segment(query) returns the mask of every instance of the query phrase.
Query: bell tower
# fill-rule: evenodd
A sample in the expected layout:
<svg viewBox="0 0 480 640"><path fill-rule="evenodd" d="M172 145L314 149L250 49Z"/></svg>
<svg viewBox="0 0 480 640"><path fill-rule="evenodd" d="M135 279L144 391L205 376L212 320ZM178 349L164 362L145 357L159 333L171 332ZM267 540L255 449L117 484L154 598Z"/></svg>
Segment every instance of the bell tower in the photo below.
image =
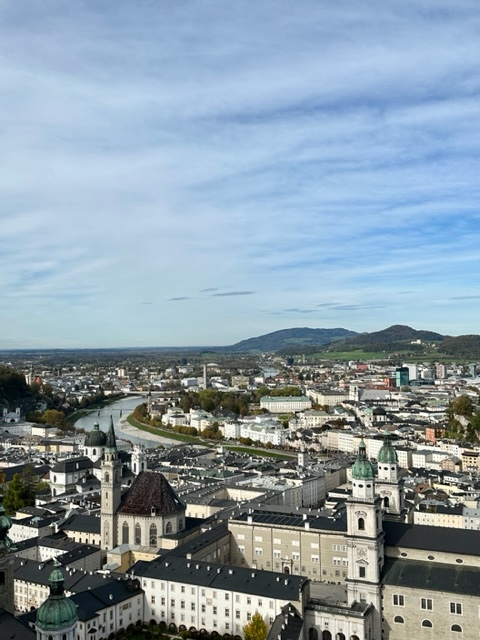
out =
<svg viewBox="0 0 480 640"><path fill-rule="evenodd" d="M120 505L121 497L121 463L119 459L113 422L113 417L111 417L109 430L107 436L103 461L101 465L101 549L108 550L114 548L117 544L117 532L116 513Z"/></svg>
<svg viewBox="0 0 480 640"><path fill-rule="evenodd" d="M382 523L381 498L376 495L374 468L367 458L365 442L361 440L359 448L358 456L352 468L352 496L346 501L347 517L347 540L348 562L347 592L349 603L364 602L373 604L375 608L373 620L373 635L372 640L381 640L381 615L382 609L380 576L384 561L384 535Z"/></svg>
<svg viewBox="0 0 480 640"><path fill-rule="evenodd" d="M383 445L379 451L377 458L378 467L377 472L377 486L378 492L382 500L382 505L384 512L386 518L390 520L402 520L406 511L404 494L403 479L399 477L398 455L392 444L390 433L385 431Z"/></svg>

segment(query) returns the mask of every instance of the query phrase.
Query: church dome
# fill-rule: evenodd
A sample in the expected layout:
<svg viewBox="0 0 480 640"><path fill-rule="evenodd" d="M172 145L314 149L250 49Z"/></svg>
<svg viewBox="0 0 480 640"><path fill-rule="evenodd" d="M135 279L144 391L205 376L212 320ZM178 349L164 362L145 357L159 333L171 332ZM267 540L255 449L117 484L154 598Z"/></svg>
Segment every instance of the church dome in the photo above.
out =
<svg viewBox="0 0 480 640"><path fill-rule="evenodd" d="M398 464L398 456L396 451L391 442L390 434L387 431L384 436L384 443L379 452L377 458L377 463Z"/></svg>
<svg viewBox="0 0 480 640"><path fill-rule="evenodd" d="M384 416L386 415L386 411L383 407L379 406L379 407L374 408L372 414L376 416Z"/></svg>
<svg viewBox="0 0 480 640"><path fill-rule="evenodd" d="M75 605L64 593L64 576L58 566L55 566L49 577L50 590L50 594L46 601L37 609L36 626L43 631L57 631L71 627L74 625L78 618Z"/></svg>
<svg viewBox="0 0 480 640"><path fill-rule="evenodd" d="M352 478L358 480L374 480L374 469L372 465L367 458L366 453L366 447L363 438L359 445L359 450L357 458L352 468Z"/></svg>
<svg viewBox="0 0 480 640"><path fill-rule="evenodd" d="M7 515L3 506L3 495L0 494L0 549L14 550L13 544L8 535L9 530L12 526L12 522L11 518Z"/></svg>
<svg viewBox="0 0 480 640"><path fill-rule="evenodd" d="M85 447L103 447L106 445L107 437L106 433L100 430L99 423L94 423L93 430L89 432L86 436L85 441Z"/></svg>

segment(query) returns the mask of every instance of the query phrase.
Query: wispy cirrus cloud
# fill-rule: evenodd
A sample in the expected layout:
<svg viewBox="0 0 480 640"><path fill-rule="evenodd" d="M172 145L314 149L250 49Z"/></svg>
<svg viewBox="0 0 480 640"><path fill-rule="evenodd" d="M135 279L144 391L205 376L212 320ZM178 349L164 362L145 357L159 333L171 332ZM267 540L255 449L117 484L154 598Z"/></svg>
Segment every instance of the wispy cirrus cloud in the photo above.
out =
<svg viewBox="0 0 480 640"><path fill-rule="evenodd" d="M111 346L132 344L140 333L149 346L161 335L166 344L225 344L297 323L307 314L317 326L343 326L362 331L398 322L419 323L449 334L474 332L478 306L470 284L480 278L478 205L480 86L478 71L480 7L468 0L403 3L401 7L375 0L363 7L310 0L278 10L274 0L227 5L219 1L191 5L118 1L107 9L100 4L48 1L48 12L38 5L26 13L19 2L0 5L0 125L2 129L0 188L0 293L3 311L0 334L22 347L35 334L38 346ZM158 314L156 300L195 305L195 336L189 314ZM212 316L212 304L223 311L221 321ZM112 326L112 316L122 314L122 326ZM229 287L210 287L208 283L224 281Z"/></svg>

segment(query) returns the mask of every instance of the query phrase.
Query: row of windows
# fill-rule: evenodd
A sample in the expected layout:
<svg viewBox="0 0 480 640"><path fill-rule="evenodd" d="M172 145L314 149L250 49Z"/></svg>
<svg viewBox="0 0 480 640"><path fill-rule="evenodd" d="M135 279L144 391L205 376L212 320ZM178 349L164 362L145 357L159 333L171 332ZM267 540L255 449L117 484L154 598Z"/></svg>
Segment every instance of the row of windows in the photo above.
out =
<svg viewBox="0 0 480 640"><path fill-rule="evenodd" d="M456 602L449 602L449 609L451 614L462 615L463 611L462 603ZM392 605L397 606L404 607L406 600L405 596L400 594L392 594ZM430 598L420 598L420 608L424 610L433 611L433 600Z"/></svg>
<svg viewBox="0 0 480 640"><path fill-rule="evenodd" d="M425 628L432 628L433 630L433 624L430 620L426 619L422 621L421 626ZM462 627L461 626L457 624L453 624L450 629L451 631L456 632L462 633L463 631ZM401 616L395 616L394 619L394 623L400 624L404 624L405 622L404 618Z"/></svg>
<svg viewBox="0 0 480 640"><path fill-rule="evenodd" d="M151 524L149 531L149 546L156 546L158 542L158 533L156 524ZM124 522L122 526L122 544L130 544L130 534L128 522ZM141 526L137 523L134 527L134 544L142 545L142 537ZM173 526L171 521L167 521L165 528L165 534L169 534L173 533ZM183 530L183 522L180 518L178 525L179 530Z"/></svg>

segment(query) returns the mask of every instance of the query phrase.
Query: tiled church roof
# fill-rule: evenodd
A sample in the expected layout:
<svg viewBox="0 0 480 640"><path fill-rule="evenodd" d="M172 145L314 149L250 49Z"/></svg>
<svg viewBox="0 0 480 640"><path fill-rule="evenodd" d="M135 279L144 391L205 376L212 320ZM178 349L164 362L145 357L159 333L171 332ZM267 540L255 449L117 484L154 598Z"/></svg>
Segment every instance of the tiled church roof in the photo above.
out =
<svg viewBox="0 0 480 640"><path fill-rule="evenodd" d="M145 516L156 515L168 515L185 509L185 505L178 497L166 479L162 474L149 471L143 471L136 478L126 495L120 508L120 513Z"/></svg>

